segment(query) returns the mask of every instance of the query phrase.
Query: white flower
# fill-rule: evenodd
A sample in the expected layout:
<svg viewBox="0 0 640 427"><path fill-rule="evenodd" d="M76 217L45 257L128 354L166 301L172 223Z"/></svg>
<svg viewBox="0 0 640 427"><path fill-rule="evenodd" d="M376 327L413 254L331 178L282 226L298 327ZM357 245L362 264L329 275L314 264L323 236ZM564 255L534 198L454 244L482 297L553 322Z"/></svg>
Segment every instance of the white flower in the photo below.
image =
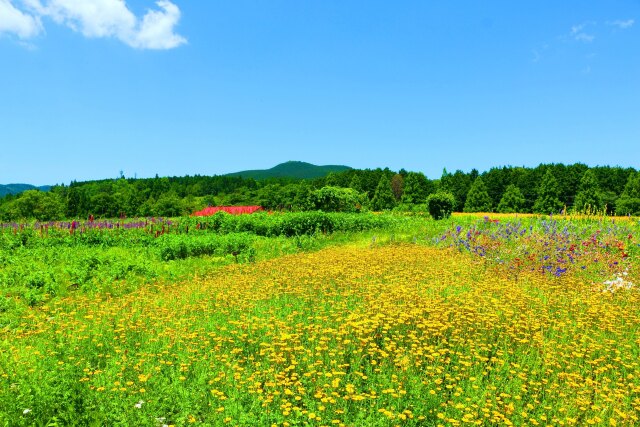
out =
<svg viewBox="0 0 640 427"><path fill-rule="evenodd" d="M608 280L602 283L607 286L603 290L603 292L609 292L613 293L621 289L632 289L635 285L631 282L626 280L620 276L616 276L615 280Z"/></svg>
<svg viewBox="0 0 640 427"><path fill-rule="evenodd" d="M141 400L133 406L136 408L141 408L143 403L145 402L142 400Z"/></svg>
<svg viewBox="0 0 640 427"><path fill-rule="evenodd" d="M23 411L23 415L30 414L28 413L32 412L32 410L27 408L28 409L24 409Z"/></svg>

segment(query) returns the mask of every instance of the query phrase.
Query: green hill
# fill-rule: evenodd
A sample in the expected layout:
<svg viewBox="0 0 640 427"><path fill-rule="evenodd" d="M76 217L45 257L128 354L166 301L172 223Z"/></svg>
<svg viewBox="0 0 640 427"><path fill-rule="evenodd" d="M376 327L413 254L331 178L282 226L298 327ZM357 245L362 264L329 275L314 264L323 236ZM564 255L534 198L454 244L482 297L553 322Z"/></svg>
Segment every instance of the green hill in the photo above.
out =
<svg viewBox="0 0 640 427"><path fill-rule="evenodd" d="M0 197L3 197L9 194L18 194L28 190L34 189L38 189L42 191L49 191L50 186L42 186L38 187L33 185L27 184L13 184L1 185L0 183Z"/></svg>
<svg viewBox="0 0 640 427"><path fill-rule="evenodd" d="M309 179L323 177L332 172L342 172L351 169L350 167L341 165L329 165L319 166L304 162L298 161L289 161L278 165L270 169L262 170L249 170L227 174L224 176L240 176L244 178L252 178L258 180L272 178L284 178Z"/></svg>

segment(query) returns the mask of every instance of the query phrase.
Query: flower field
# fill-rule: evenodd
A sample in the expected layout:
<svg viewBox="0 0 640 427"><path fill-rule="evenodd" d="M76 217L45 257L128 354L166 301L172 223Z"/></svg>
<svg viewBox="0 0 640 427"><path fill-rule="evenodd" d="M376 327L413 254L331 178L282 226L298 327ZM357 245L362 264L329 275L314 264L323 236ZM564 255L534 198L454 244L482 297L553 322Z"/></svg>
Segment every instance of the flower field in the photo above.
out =
<svg viewBox="0 0 640 427"><path fill-rule="evenodd" d="M16 314L13 322L0 328L0 420L11 426L52 425L139 425L341 426L584 425L631 426L640 424L640 313L637 224L612 225L595 222L526 222L454 217L448 222L429 222L433 234L401 237L355 239L350 242L254 262L236 263L175 281L150 284L119 295L102 292L78 292L60 296ZM612 288L604 281L617 277L629 286Z"/></svg>

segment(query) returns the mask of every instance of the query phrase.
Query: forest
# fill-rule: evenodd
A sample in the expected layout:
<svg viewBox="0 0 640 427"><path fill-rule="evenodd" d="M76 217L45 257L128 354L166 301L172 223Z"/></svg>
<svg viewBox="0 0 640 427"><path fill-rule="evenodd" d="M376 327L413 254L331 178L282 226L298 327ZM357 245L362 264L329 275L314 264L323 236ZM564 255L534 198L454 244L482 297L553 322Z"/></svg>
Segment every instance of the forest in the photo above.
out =
<svg viewBox="0 0 640 427"><path fill-rule="evenodd" d="M29 190L17 195L8 195L0 199L0 220L9 221L32 219L44 221L93 216L99 218L117 218L149 216L172 217L190 214L206 206L259 205L270 211L306 211L313 210L355 212L363 210L380 211L390 210L407 211L424 210L428 197L433 194L445 194L452 203L451 210L455 212L487 212L552 214L563 212L596 212L619 215L640 215L640 174L636 169L613 166L590 167L579 163L569 165L559 164L541 164L534 168L509 166L495 167L481 173L474 169L469 172L444 170L439 178L431 179L419 172L395 171L388 169L351 169L341 172L333 172L324 177L311 179L298 179L282 177L258 180L239 176L199 176L139 178L121 178L81 182L53 186L49 191Z"/></svg>

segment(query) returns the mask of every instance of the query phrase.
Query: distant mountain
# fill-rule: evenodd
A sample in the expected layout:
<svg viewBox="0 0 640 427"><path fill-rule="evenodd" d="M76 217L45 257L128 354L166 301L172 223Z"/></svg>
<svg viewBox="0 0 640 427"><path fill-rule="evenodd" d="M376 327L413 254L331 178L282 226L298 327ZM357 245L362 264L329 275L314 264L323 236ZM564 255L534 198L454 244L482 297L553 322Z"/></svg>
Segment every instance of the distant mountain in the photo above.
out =
<svg viewBox="0 0 640 427"><path fill-rule="evenodd" d="M332 172L342 172L353 168L341 165L329 165L319 166L304 162L298 161L289 161L278 165L270 169L262 170L249 170L227 174L224 176L241 176L244 178L252 178L258 180L272 178L284 178L309 179L323 177Z"/></svg>
<svg viewBox="0 0 640 427"><path fill-rule="evenodd" d="M13 184L1 185L0 183L0 197L3 197L9 194L18 194L28 190L37 189L43 191L49 191L52 186L43 186L37 187L33 185L27 184Z"/></svg>

